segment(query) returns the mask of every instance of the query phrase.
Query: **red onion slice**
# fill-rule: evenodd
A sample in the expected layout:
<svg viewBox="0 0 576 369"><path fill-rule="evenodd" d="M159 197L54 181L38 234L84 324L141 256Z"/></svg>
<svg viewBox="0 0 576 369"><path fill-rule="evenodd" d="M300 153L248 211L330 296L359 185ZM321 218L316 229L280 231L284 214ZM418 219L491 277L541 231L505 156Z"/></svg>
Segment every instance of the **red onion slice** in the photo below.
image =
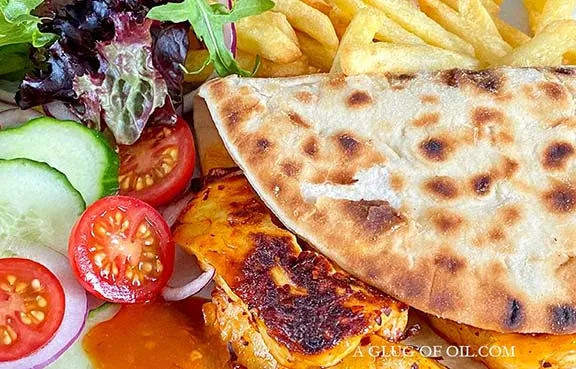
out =
<svg viewBox="0 0 576 369"><path fill-rule="evenodd" d="M19 126L27 122L32 119L42 116L42 114L33 109L23 110L19 108L15 108L7 110L0 112L0 129L15 127Z"/></svg>
<svg viewBox="0 0 576 369"><path fill-rule="evenodd" d="M226 47L231 51L234 57L236 57L237 43L236 29L234 23L230 23L225 25L223 31L224 35L224 39ZM228 9L232 9L233 5L232 0L218 0L218 2L228 7Z"/></svg>
<svg viewBox="0 0 576 369"><path fill-rule="evenodd" d="M43 109L47 115L60 120L70 120L80 122L81 120L66 104L60 101L56 101L43 105Z"/></svg>
<svg viewBox="0 0 576 369"><path fill-rule="evenodd" d="M91 294L87 294L88 304L88 310L91 311L96 309L106 303L106 301L99 299L93 295Z"/></svg>
<svg viewBox="0 0 576 369"><path fill-rule="evenodd" d="M178 218L182 212L195 195L194 193L188 192L181 197L173 201L169 204L159 209L158 209L166 221L171 228L176 222Z"/></svg>
<svg viewBox="0 0 576 369"><path fill-rule="evenodd" d="M167 301L177 301L182 300L197 294L212 281L215 273L214 268L210 268L199 275L200 270L194 257L184 252L181 248L177 246L176 251L174 271L168 284L162 291L162 297ZM191 280L190 276L198 276ZM181 287L171 287L177 285Z"/></svg>
<svg viewBox="0 0 576 369"><path fill-rule="evenodd" d="M0 363L0 369L40 369L44 368L53 362L60 356L74 343L81 333L85 324L88 312L86 291L78 284L66 257L46 247L20 245L9 248L16 256L33 260L47 267L59 280L62 285L65 295L65 310L62 322L54 336L46 345L25 357L17 360Z"/></svg>

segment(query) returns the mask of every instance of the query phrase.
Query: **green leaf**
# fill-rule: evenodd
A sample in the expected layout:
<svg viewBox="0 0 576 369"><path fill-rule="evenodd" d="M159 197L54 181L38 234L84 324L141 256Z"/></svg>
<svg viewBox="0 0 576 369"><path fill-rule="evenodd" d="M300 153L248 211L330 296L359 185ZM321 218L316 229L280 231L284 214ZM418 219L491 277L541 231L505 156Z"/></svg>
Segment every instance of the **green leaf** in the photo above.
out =
<svg viewBox="0 0 576 369"><path fill-rule="evenodd" d="M42 3L42 0L0 0L0 47L8 45L23 44L31 44L35 47L40 47L49 43L55 39L55 35L47 33L42 33L38 28L38 24L42 23L40 18L29 13Z"/></svg>
<svg viewBox="0 0 576 369"><path fill-rule="evenodd" d="M209 60L219 76L226 76L232 74L237 74L243 76L252 76L259 65L258 61L253 72L242 69L225 44L223 27L227 24L249 16L256 15L273 8L275 4L270 0L237 0L229 12L224 6L217 4L210 5L206 0L185 0L180 3L171 3L158 6L150 10L147 16L152 19L163 21L181 22L187 20L191 25L196 35L206 46L210 55Z"/></svg>

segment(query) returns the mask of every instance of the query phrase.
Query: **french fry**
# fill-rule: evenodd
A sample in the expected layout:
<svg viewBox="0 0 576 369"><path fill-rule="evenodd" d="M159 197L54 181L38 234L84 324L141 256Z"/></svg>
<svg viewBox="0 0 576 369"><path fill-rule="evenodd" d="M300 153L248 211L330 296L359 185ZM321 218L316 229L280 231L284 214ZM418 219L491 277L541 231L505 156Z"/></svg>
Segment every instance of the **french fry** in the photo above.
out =
<svg viewBox="0 0 576 369"><path fill-rule="evenodd" d="M293 37L287 36L284 32L286 28L291 26L279 26L274 24L282 19L268 12L259 15L243 18L236 22L236 29L239 49L262 57L277 63L288 63L293 62L302 56L298 44L293 40L297 39L295 33Z"/></svg>
<svg viewBox="0 0 576 369"><path fill-rule="evenodd" d="M493 17L494 22L500 34L505 41L514 48L521 46L530 41L531 39L528 35L497 17Z"/></svg>
<svg viewBox="0 0 576 369"><path fill-rule="evenodd" d="M528 10L529 25L531 30L533 34L536 34L536 31L538 27L539 21L541 16L541 12L536 10Z"/></svg>
<svg viewBox="0 0 576 369"><path fill-rule="evenodd" d="M328 16L316 9L298 0L276 0L273 10L281 13L285 15L292 26L296 29L307 34L318 41L324 44L329 48L335 50L338 48L339 41L333 26Z"/></svg>
<svg viewBox="0 0 576 369"><path fill-rule="evenodd" d="M351 20L352 19L338 7L334 6L328 15L334 27L338 37L340 39L342 38Z"/></svg>
<svg viewBox="0 0 576 369"><path fill-rule="evenodd" d="M474 46L478 58L483 61L492 63L510 52L511 48L499 35L497 37L488 33L476 24L465 19L457 12L439 0L419 0L423 11L447 30L456 34Z"/></svg>
<svg viewBox="0 0 576 369"><path fill-rule="evenodd" d="M519 67L547 66L558 65L558 62L562 60L564 54L572 49L576 49L576 21L569 20L554 22L545 27L542 31L531 40L525 44L515 49L509 54L497 61L496 65L505 65Z"/></svg>
<svg viewBox="0 0 576 369"><path fill-rule="evenodd" d="M307 34L301 32L297 32L297 35L299 42L300 47L302 51L308 58L310 65L317 68L323 72L328 72L332 66L332 64L336 54L333 50L328 49L325 45L307 35Z"/></svg>
<svg viewBox="0 0 576 369"><path fill-rule="evenodd" d="M278 28L296 44L298 44L298 39L296 33L294 29L288 21L285 15L281 13L273 12L266 12L261 14L268 18L268 23Z"/></svg>
<svg viewBox="0 0 576 369"><path fill-rule="evenodd" d="M523 0L525 6L527 10L532 11L542 12L543 9L546 2L546 0Z"/></svg>
<svg viewBox="0 0 576 369"><path fill-rule="evenodd" d="M539 33L548 25L555 21L572 19L572 14L576 6L576 0L547 0L544 6L541 14L538 20L536 28L535 33Z"/></svg>
<svg viewBox="0 0 576 369"><path fill-rule="evenodd" d="M260 65L256 74L257 77L282 77L295 76L309 74L314 70L310 68L307 57L303 55L300 58L293 62L285 64L278 64L266 59L260 59ZM245 52L239 49L236 56L236 59L242 68L249 70L253 68L255 64L256 56Z"/></svg>
<svg viewBox="0 0 576 369"><path fill-rule="evenodd" d="M379 10L368 8L362 8L356 15L351 22L342 39L331 70L332 73L341 72L340 58L341 54L345 52L346 49L360 45L367 45L373 42L376 33L379 28L384 15Z"/></svg>
<svg viewBox="0 0 576 369"><path fill-rule="evenodd" d="M207 65L202 69L205 64L207 59L209 56L209 52L205 48L200 50L189 50L187 54L185 62L185 66L188 71L193 72L199 71L201 72L192 74L184 73L184 81L188 83L196 84L200 84L207 80L212 73L214 69L212 65Z"/></svg>
<svg viewBox="0 0 576 369"><path fill-rule="evenodd" d="M318 10L327 15L329 15L330 11L332 10L332 6L330 4L323 0L302 0L304 3Z"/></svg>
<svg viewBox="0 0 576 369"><path fill-rule="evenodd" d="M381 41L405 44L425 44L424 40L423 40L414 34L406 30L383 13L382 12L381 21L381 25L374 38ZM355 16L360 10L369 7L360 0L333 0L338 7L342 9L346 9L347 15L351 18ZM377 9L373 9L375 12Z"/></svg>
<svg viewBox="0 0 576 369"><path fill-rule="evenodd" d="M482 3L482 0L458 0L458 11L462 17L463 17L469 22L474 23L486 32L491 37L495 37L505 42L499 32L489 12Z"/></svg>
<svg viewBox="0 0 576 369"><path fill-rule="evenodd" d="M499 13L500 9L499 5L493 0L480 0L481 3L489 14L493 15L497 15ZM461 2L464 0L442 0L445 4L449 6L453 9L457 11L462 7Z"/></svg>
<svg viewBox="0 0 576 369"><path fill-rule="evenodd" d="M343 49L339 57L341 67L343 72L348 75L354 74L371 73L382 73L386 72L399 73L411 73L426 70L430 71L454 68L472 69L476 69L480 67L480 62L472 57L428 45L403 45L380 42L367 45Z"/></svg>
<svg viewBox="0 0 576 369"><path fill-rule="evenodd" d="M454 34L449 32L443 28L418 9L415 8L403 0L366 0L367 3L384 12L390 18L408 31L418 36L423 40L430 44L447 50L451 50L461 54L474 55L474 48L470 44Z"/></svg>

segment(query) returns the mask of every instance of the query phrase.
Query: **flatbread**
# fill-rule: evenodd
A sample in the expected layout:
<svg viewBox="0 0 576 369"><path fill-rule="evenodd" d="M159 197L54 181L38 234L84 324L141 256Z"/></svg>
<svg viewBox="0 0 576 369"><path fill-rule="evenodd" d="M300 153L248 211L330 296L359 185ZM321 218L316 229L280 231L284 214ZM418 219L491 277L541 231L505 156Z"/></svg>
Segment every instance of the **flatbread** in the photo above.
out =
<svg viewBox="0 0 576 369"><path fill-rule="evenodd" d="M242 79L235 77L211 81L200 89L230 155L244 171L251 184L281 222L351 274L418 309L442 317L482 328L506 332L542 332L560 334L576 332L576 122L575 109L576 69L560 68L552 69L500 69L475 72L458 70L410 75L379 75L365 76L318 75L283 79Z"/></svg>

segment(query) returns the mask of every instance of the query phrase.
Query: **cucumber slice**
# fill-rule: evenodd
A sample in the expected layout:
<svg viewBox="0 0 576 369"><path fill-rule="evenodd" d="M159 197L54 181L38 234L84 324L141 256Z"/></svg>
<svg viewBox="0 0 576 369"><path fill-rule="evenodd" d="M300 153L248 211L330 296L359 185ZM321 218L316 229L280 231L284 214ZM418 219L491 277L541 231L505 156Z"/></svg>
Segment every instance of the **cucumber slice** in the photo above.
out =
<svg viewBox="0 0 576 369"><path fill-rule="evenodd" d="M118 175L119 161L118 156L101 134L76 122L70 121L61 121L47 117L41 117L30 121L21 127L0 131L0 159L6 159L25 158L46 163L64 173L72 184L82 195L86 203L90 204L100 198L115 193L118 189Z"/></svg>
<svg viewBox="0 0 576 369"><path fill-rule="evenodd" d="M71 184L65 175L46 164L26 159L0 160L0 255L10 249L10 245L22 241L47 246L67 256L68 237L72 227L85 208L85 203L81 195Z"/></svg>
<svg viewBox="0 0 576 369"><path fill-rule="evenodd" d="M93 327L112 318L120 310L120 305L110 303L106 303L100 307L90 312L87 319L86 324L77 341L67 349L65 353L57 359L57 360L47 367L47 369L93 369L94 367L91 362L82 345L83 338L90 330Z"/></svg>

